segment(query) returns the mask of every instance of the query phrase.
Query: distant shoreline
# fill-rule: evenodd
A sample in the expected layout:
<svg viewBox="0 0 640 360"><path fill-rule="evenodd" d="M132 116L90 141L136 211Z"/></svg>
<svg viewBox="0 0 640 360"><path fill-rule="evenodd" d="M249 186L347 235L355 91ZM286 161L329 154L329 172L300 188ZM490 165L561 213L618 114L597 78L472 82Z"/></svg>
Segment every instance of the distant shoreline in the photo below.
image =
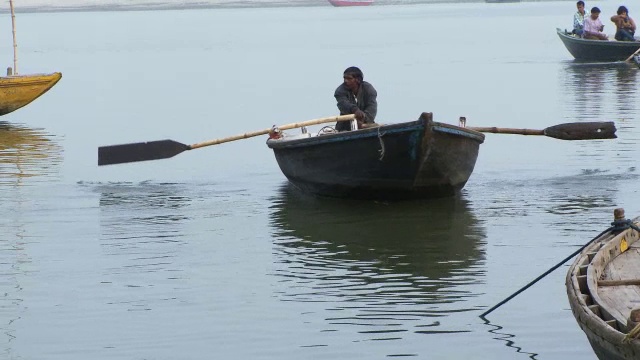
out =
<svg viewBox="0 0 640 360"><path fill-rule="evenodd" d="M79 0L28 0L15 5L15 13L42 13L65 12L90 12L113 11L138 11L161 10L182 10L215 9L262 8L303 7L332 7L328 0L280 0L210 0L174 3L149 0L136 0L132 1L118 0L105 1L100 5L93 4ZM520 2L520 0L459 0L455 1L439 0L377 0L373 6L431 4L454 3L477 3L492 2L496 3L509 2ZM8 0L0 6L0 14L6 14L10 12ZM25 2L30 3L25 6Z"/></svg>
<svg viewBox="0 0 640 360"><path fill-rule="evenodd" d="M78 12L120 11L170 10L186 10L209 9L255 8L280 7L300 7L323 6L331 6L327 1L320 0L301 3L296 3L279 1L265 2L259 2L239 1L219 3L207 3L201 2L174 4L162 3L153 3L147 4L143 3L135 4L118 4L94 5L90 4L64 5L45 4L39 5L21 5L13 10L17 13ZM5 14L10 12L8 5L7 7L0 7L0 14Z"/></svg>

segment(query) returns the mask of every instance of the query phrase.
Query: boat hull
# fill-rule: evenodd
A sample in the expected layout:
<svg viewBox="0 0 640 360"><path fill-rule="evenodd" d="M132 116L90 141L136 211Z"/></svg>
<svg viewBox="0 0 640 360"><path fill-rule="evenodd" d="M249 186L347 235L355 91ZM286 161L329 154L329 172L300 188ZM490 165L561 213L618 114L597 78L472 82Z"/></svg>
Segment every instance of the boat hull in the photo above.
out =
<svg viewBox="0 0 640 360"><path fill-rule="evenodd" d="M10 113L30 103L42 95L54 86L61 78L61 73L57 72L49 74L19 75L14 76L0 77L0 116Z"/></svg>
<svg viewBox="0 0 640 360"><path fill-rule="evenodd" d="M367 199L389 199L432 198L456 195L466 184L475 166L480 145L484 140L484 134L471 130L451 125L432 122L424 116L417 121L293 140L268 140L267 145L273 149L279 167L290 182L304 191L325 196Z"/></svg>
<svg viewBox="0 0 640 360"><path fill-rule="evenodd" d="M566 48L575 59L581 61L595 61L604 62L623 61L630 57L634 52L640 49L640 42L599 40L589 40L573 36L565 31L557 28L557 33Z"/></svg>
<svg viewBox="0 0 640 360"><path fill-rule="evenodd" d="M373 1L357 1L337 0L327 0L331 3L330 4L336 7L357 6L367 6L373 4Z"/></svg>
<svg viewBox="0 0 640 360"><path fill-rule="evenodd" d="M577 257L567 272L566 283L568 299L574 316L580 327L584 332L594 352L600 360L624 360L637 359L640 354L640 340L636 339L624 343L625 334L630 330L627 324L628 313L632 307L632 303L624 303L623 312L611 306L610 298L604 291L611 291L612 286L606 286L601 283L607 280L613 273L609 266L623 252L629 249L628 256L637 251L638 234L633 230L626 230L618 235L610 232L603 235L583 250ZM632 277L639 274L627 274L627 278ZM639 299L630 300L637 303ZM622 299L615 296L611 298Z"/></svg>

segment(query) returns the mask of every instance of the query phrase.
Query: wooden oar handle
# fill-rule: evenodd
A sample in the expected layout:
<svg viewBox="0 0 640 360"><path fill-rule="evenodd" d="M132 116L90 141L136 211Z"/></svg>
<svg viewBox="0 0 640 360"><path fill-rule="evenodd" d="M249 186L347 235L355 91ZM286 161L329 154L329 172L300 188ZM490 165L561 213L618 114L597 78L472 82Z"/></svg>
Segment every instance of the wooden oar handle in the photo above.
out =
<svg viewBox="0 0 640 360"><path fill-rule="evenodd" d="M513 128L508 128L486 127L468 127L468 129L474 130L479 132L494 133L509 134L532 135L545 135L544 130L521 129Z"/></svg>
<svg viewBox="0 0 640 360"><path fill-rule="evenodd" d="M334 116L315 119L302 122L283 125L277 127L281 130L287 130L300 127L340 121L349 121L355 118L355 114L350 114L348 115ZM202 142L190 145L189 148L194 149L228 142L268 134L273 128L268 128L260 131L250 132L242 134L219 139Z"/></svg>

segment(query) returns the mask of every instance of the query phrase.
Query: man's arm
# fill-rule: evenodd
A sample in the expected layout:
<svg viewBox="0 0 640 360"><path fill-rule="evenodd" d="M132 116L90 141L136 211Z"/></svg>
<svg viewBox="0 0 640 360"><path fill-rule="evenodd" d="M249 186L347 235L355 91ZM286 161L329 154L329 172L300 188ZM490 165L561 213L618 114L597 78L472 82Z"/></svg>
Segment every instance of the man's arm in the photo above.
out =
<svg viewBox="0 0 640 360"><path fill-rule="evenodd" d="M580 16L579 13L575 13L577 14L574 14L573 24L573 28L576 29L582 29L583 27L583 20Z"/></svg>
<svg viewBox="0 0 640 360"><path fill-rule="evenodd" d="M349 90L342 85L335 90L334 96L337 102L337 106L341 114L353 114L358 109L356 105L350 100L349 95Z"/></svg>
<svg viewBox="0 0 640 360"><path fill-rule="evenodd" d="M635 32L636 30L636 26L635 21L631 18L629 17L628 19L631 26L629 27Z"/></svg>
<svg viewBox="0 0 640 360"><path fill-rule="evenodd" d="M361 109L365 112L366 116L365 122L369 123L373 123L377 114L377 92L371 84L367 83L365 88L367 92L367 100L363 109Z"/></svg>

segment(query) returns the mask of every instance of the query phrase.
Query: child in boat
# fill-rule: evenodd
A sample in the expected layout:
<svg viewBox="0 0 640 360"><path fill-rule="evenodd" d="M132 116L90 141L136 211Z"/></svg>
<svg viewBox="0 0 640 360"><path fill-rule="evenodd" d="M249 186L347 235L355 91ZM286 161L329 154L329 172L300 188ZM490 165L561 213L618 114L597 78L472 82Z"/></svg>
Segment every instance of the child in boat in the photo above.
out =
<svg viewBox="0 0 640 360"><path fill-rule="evenodd" d="M612 16L611 21L615 23L617 31L616 30L615 39L619 41L635 41L634 35L636 29L636 25L633 19L629 17L628 13L628 9L624 6L620 6L617 11L617 15Z"/></svg>
<svg viewBox="0 0 640 360"><path fill-rule="evenodd" d="M599 15L601 12L598 7L592 7L589 17L585 18L584 23L584 31L583 36L585 39L604 40L608 40L607 35L603 33L604 26L600 20Z"/></svg>
<svg viewBox="0 0 640 360"><path fill-rule="evenodd" d="M581 37L583 33L585 14L585 3L581 0L576 3L577 11L574 15L573 20L573 28L572 33L577 35Z"/></svg>

